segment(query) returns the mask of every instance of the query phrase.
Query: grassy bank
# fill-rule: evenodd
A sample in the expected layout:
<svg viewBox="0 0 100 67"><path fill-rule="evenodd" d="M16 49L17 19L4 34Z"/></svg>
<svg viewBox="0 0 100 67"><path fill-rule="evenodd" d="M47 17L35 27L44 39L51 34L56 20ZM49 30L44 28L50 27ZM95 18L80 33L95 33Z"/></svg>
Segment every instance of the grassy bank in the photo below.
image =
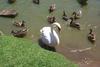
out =
<svg viewBox="0 0 100 67"><path fill-rule="evenodd" d="M57 53L48 51L41 48L40 47L37 43L33 43L30 41L24 39L20 39L13 37L9 36L11 37L7 36L0 36L0 67L77 67L76 65L67 60L61 55Z"/></svg>

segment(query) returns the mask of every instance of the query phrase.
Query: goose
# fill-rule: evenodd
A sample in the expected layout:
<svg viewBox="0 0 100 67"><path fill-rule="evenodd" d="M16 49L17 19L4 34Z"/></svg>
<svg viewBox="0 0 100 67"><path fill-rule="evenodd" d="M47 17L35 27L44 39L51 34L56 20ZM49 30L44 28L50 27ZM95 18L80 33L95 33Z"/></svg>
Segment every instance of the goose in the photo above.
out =
<svg viewBox="0 0 100 67"><path fill-rule="evenodd" d="M88 0L77 0L80 5L83 6L87 5L88 4Z"/></svg>
<svg viewBox="0 0 100 67"><path fill-rule="evenodd" d="M41 35L40 39L41 39L43 43L49 46L53 46L53 47L60 44L59 36L55 29L53 28L58 28L59 33L61 29L61 28L60 24L57 22L54 23L50 26L46 26L41 29L40 30Z"/></svg>
<svg viewBox="0 0 100 67"><path fill-rule="evenodd" d="M52 23L52 16L47 16L47 21L50 23Z"/></svg>
<svg viewBox="0 0 100 67"><path fill-rule="evenodd" d="M96 35L94 34L92 29L90 29L90 31L88 35L88 40L93 43L96 41Z"/></svg>
<svg viewBox="0 0 100 67"><path fill-rule="evenodd" d="M4 17L8 17L15 18L18 14L16 10L12 9L5 9L0 11L0 16Z"/></svg>
<svg viewBox="0 0 100 67"><path fill-rule="evenodd" d="M51 24L55 22L56 22L56 17L54 16L48 16L47 19L47 21Z"/></svg>

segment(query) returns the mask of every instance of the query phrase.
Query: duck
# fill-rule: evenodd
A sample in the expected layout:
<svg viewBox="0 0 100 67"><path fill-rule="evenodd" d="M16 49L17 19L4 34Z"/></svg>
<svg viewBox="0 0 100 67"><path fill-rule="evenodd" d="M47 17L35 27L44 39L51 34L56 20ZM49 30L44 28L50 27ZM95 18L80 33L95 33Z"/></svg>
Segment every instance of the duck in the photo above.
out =
<svg viewBox="0 0 100 67"><path fill-rule="evenodd" d="M54 16L48 16L47 19L47 21L51 24L55 22L56 22L56 17Z"/></svg>
<svg viewBox="0 0 100 67"><path fill-rule="evenodd" d="M46 45L50 46L50 47L54 47L60 44L60 39L59 39L59 36L56 30L55 30L55 27L58 27L59 29L58 29L59 32L61 30L61 25L59 23L56 22L56 23L51 24L51 26L44 26L43 28L40 29L40 38L42 42ZM60 30L59 30L60 29Z"/></svg>
<svg viewBox="0 0 100 67"><path fill-rule="evenodd" d="M47 16L47 20L49 23L53 23L52 22L53 17L52 19L53 16Z"/></svg>
<svg viewBox="0 0 100 67"><path fill-rule="evenodd" d="M8 0L9 3L13 3L17 0Z"/></svg>
<svg viewBox="0 0 100 67"><path fill-rule="evenodd" d="M54 5L53 3L49 8L49 13L53 13L51 12L55 11L56 7L55 3Z"/></svg>
<svg viewBox="0 0 100 67"><path fill-rule="evenodd" d="M33 0L33 3L38 4L40 4L40 0Z"/></svg>
<svg viewBox="0 0 100 67"><path fill-rule="evenodd" d="M72 15L74 18L75 19L80 19L82 15L82 11L80 10L79 9L76 13L75 10L72 14Z"/></svg>
<svg viewBox="0 0 100 67"><path fill-rule="evenodd" d="M14 34L12 35L16 37L23 38L27 33L27 29L25 28L26 29L17 30L13 30L12 29L11 34Z"/></svg>
<svg viewBox="0 0 100 67"><path fill-rule="evenodd" d="M68 20L68 18L64 10L63 13L62 19L66 21Z"/></svg>
<svg viewBox="0 0 100 67"><path fill-rule="evenodd" d="M70 18L71 22L70 20L70 26L76 28L80 30L80 23L76 22L75 22L73 17Z"/></svg>
<svg viewBox="0 0 100 67"><path fill-rule="evenodd" d="M96 41L96 36L93 32L93 29L90 29L90 31L88 35L88 40L93 43Z"/></svg>
<svg viewBox="0 0 100 67"><path fill-rule="evenodd" d="M0 16L2 17L6 17L15 18L18 14L16 10L14 9L5 9L0 11Z"/></svg>
<svg viewBox="0 0 100 67"><path fill-rule="evenodd" d="M19 27L25 27L25 21L23 20L21 21L16 21L12 24Z"/></svg>

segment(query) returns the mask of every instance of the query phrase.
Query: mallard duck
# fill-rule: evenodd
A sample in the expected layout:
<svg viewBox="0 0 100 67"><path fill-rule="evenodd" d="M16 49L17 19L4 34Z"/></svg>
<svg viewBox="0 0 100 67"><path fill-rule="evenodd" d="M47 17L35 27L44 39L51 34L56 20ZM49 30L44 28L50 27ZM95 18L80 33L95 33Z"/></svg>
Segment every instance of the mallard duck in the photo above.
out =
<svg viewBox="0 0 100 67"><path fill-rule="evenodd" d="M88 40L93 43L97 40L96 39L95 34L94 34L92 29L90 29L90 31L88 35Z"/></svg>
<svg viewBox="0 0 100 67"><path fill-rule="evenodd" d="M63 13L62 19L66 21L68 20L68 18L64 10Z"/></svg>
<svg viewBox="0 0 100 67"><path fill-rule="evenodd" d="M40 0L33 0L33 3L38 4L40 4Z"/></svg>
<svg viewBox="0 0 100 67"><path fill-rule="evenodd" d="M9 3L13 3L17 0L8 0Z"/></svg>
<svg viewBox="0 0 100 67"><path fill-rule="evenodd" d="M25 21L15 21L13 24L16 26L21 27L25 27Z"/></svg>
<svg viewBox="0 0 100 67"><path fill-rule="evenodd" d="M76 12L72 12L74 13L72 15L74 19L78 19L81 18L82 14L82 11L80 10Z"/></svg>
<svg viewBox="0 0 100 67"><path fill-rule="evenodd" d="M0 16L5 17L9 17L13 18L17 16L19 14L15 11L17 10L11 9L6 9L1 11L0 12Z"/></svg>
<svg viewBox="0 0 100 67"><path fill-rule="evenodd" d="M53 12L56 8L56 6L57 5L53 4L49 7L49 13Z"/></svg>
<svg viewBox="0 0 100 67"><path fill-rule="evenodd" d="M27 29L23 29L21 30L13 30L10 32L14 35L13 36L22 38L23 37L27 34Z"/></svg>
<svg viewBox="0 0 100 67"><path fill-rule="evenodd" d="M74 20L71 16L70 21L71 19L70 26L73 27L74 27L80 30L80 23L74 21Z"/></svg>
<svg viewBox="0 0 100 67"><path fill-rule="evenodd" d="M48 16L47 19L48 22L51 23L52 23L52 17L54 16Z"/></svg>

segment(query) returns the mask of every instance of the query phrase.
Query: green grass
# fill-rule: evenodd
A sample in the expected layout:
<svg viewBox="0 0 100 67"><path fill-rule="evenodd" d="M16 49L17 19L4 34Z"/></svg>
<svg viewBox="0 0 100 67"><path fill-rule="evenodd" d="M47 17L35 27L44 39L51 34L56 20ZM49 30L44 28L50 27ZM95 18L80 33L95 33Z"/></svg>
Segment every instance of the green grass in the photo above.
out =
<svg viewBox="0 0 100 67"><path fill-rule="evenodd" d="M32 43L31 41L24 39L20 39L19 37L19 39L14 37L8 36L0 36L0 67L77 67L77 65L72 63L64 58L63 56L57 53L48 51L41 48L37 43Z"/></svg>

